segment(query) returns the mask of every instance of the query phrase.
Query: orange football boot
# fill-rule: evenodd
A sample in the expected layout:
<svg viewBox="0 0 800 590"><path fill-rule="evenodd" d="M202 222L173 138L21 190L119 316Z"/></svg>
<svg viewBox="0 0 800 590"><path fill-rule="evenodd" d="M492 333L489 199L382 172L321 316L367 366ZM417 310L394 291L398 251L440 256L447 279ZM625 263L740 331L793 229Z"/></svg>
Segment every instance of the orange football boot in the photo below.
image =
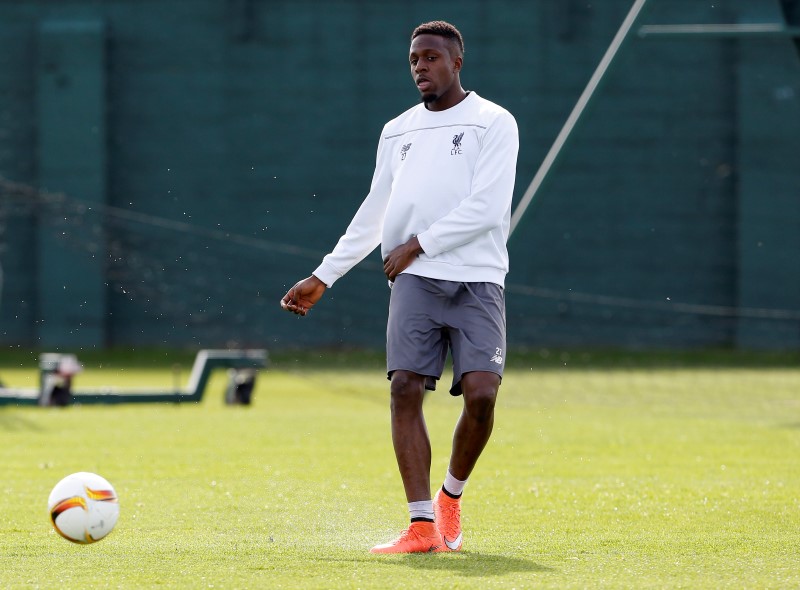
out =
<svg viewBox="0 0 800 590"><path fill-rule="evenodd" d="M460 499L454 499L447 495L440 489L435 495L433 503L436 525L441 535L446 546L449 551L458 551L461 549L463 536L461 531L460 504Z"/></svg>
<svg viewBox="0 0 800 590"><path fill-rule="evenodd" d="M370 553L377 554L404 553L433 552L441 552L448 551L435 524L427 521L418 521L410 524L409 528L404 530L397 539L384 544L377 545L370 550Z"/></svg>

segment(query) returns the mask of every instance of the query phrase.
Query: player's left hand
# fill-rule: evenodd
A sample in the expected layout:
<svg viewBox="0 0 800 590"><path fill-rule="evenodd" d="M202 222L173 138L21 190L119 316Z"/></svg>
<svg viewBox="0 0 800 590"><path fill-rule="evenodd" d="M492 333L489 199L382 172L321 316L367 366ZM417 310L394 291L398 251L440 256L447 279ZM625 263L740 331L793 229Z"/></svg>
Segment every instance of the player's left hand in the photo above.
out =
<svg viewBox="0 0 800 590"><path fill-rule="evenodd" d="M424 252L420 245L416 236L412 236L407 242L396 247L388 254L384 260L384 273L390 281L394 281L397 275L407 268L419 254Z"/></svg>

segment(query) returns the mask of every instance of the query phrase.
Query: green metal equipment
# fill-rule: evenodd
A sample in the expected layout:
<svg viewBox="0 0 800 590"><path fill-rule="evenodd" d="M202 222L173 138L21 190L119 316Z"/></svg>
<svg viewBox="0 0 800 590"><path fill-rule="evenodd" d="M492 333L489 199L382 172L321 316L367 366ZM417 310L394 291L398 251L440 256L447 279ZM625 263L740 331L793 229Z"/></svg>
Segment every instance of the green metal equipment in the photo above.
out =
<svg viewBox="0 0 800 590"><path fill-rule="evenodd" d="M167 402L180 403L201 401L212 372L217 369L227 369L229 378L225 394L225 403L246 405L250 404L257 371L267 366L268 358L266 350L258 349L242 350L200 350L196 356L187 386L182 389L121 389L110 387L88 388L72 392L72 378L83 369L74 354L44 353L40 356L40 385L38 389L0 388L0 405L14 405L63 406L73 404L103 404Z"/></svg>

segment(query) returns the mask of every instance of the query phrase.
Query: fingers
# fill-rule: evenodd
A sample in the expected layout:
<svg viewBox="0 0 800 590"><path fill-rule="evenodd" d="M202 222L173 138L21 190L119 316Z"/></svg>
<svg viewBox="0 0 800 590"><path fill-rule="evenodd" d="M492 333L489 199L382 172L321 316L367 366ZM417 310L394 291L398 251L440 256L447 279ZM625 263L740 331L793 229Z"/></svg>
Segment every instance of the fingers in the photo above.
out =
<svg viewBox="0 0 800 590"><path fill-rule="evenodd" d="M280 301L281 308L292 313L303 316L307 315L308 309L298 304L295 298L295 291L294 286Z"/></svg>
<svg viewBox="0 0 800 590"><path fill-rule="evenodd" d="M399 247L398 247L387 255L386 259L384 261L384 275L392 282L398 274L408 266L408 264L404 264L402 257L398 254Z"/></svg>
<svg viewBox="0 0 800 590"><path fill-rule="evenodd" d="M291 302L287 303L282 300L281 305L282 309L297 315L305 316L309 310L303 307Z"/></svg>
<svg viewBox="0 0 800 590"><path fill-rule="evenodd" d="M392 260L391 256L384 259L384 273L387 278L392 282L397 275L396 266Z"/></svg>

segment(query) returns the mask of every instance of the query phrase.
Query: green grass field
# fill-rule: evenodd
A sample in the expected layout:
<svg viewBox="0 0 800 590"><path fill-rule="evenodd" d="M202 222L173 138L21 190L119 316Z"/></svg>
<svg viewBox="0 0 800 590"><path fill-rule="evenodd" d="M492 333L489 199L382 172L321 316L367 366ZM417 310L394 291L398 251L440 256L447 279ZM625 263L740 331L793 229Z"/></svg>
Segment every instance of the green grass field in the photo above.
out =
<svg viewBox="0 0 800 590"><path fill-rule="evenodd" d="M252 407L227 407L222 402L225 374L215 376L202 404L90 406L55 409L0 407L0 587L7 588L602 588L800 588L800 363L797 356L687 355L636 356L532 355L511 360L499 398L494 435L464 494L464 551L456 554L373 556L367 550L397 534L406 524L407 512L390 442L387 383L377 358L318 353L279 359L260 376ZM45 507L50 489L63 475L82 470L98 472L115 484L123 511L115 531L103 541L89 546L76 546L55 535ZM173 384L172 364L181 363L185 382L192 356L154 353L129 359L123 354L90 356L76 385L163 386ZM425 402L434 451L433 480L436 486L444 476L451 434L461 403L440 389ZM0 378L11 386L34 386L37 378L35 355L15 353L0 360Z"/></svg>

